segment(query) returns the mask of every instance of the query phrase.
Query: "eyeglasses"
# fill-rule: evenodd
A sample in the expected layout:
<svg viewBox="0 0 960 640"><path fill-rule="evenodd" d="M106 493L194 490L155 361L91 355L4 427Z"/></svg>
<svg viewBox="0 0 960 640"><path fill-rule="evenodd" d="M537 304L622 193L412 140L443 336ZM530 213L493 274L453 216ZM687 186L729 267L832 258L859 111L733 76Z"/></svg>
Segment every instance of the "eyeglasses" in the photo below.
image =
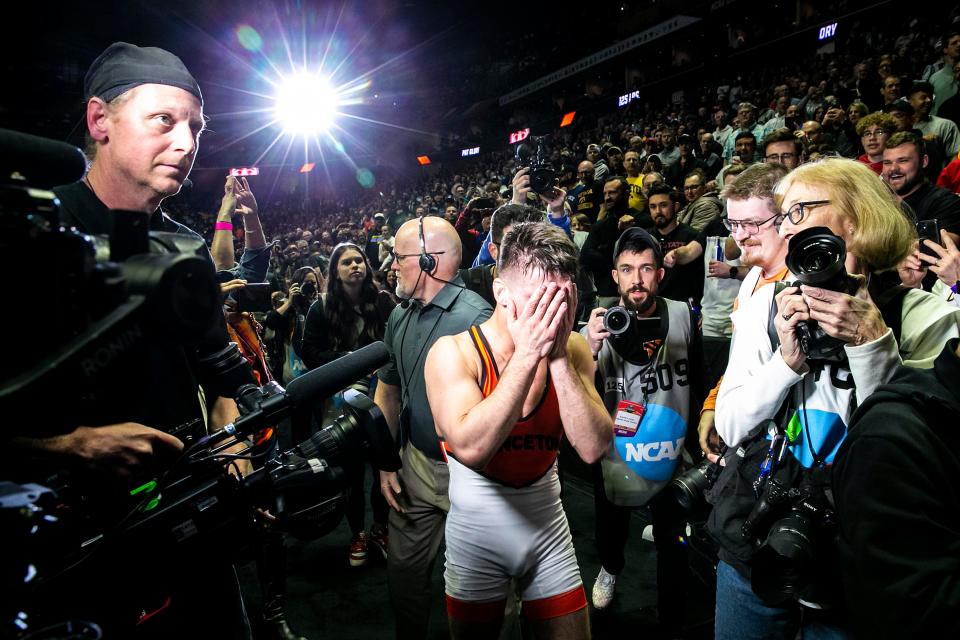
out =
<svg viewBox="0 0 960 640"><path fill-rule="evenodd" d="M684 191L689 191L696 190L702 187L704 185L702 184L696 184L694 185L685 185L683 188Z"/></svg>
<svg viewBox="0 0 960 640"><path fill-rule="evenodd" d="M732 232L736 232L738 228L751 235L759 233L761 227L772 220L779 219L775 222L775 226L779 225L784 215L778 213L762 221L737 220L729 219L723 219L723 223L726 228Z"/></svg>
<svg viewBox="0 0 960 640"><path fill-rule="evenodd" d="M777 162L783 164L796 158L797 154L788 152L787 153L775 154L775 153L766 155L764 159L768 162Z"/></svg>
<svg viewBox="0 0 960 640"><path fill-rule="evenodd" d="M422 254L418 253L410 254L398 254L391 249L390 254L395 262L399 265L407 258L412 257L418 257ZM445 251L433 251L429 252L425 252L429 255L440 255L446 253Z"/></svg>
<svg viewBox="0 0 960 640"><path fill-rule="evenodd" d="M882 129L878 129L876 130L864 131L861 137L865 139L868 138L878 138L884 135L888 135L886 131Z"/></svg>
<svg viewBox="0 0 960 640"><path fill-rule="evenodd" d="M818 200L814 201L804 201L798 202L791 206L787 211L782 213L781 215L786 217L794 225L800 224L806 215L806 209L813 208L827 204L831 202L830 200Z"/></svg>

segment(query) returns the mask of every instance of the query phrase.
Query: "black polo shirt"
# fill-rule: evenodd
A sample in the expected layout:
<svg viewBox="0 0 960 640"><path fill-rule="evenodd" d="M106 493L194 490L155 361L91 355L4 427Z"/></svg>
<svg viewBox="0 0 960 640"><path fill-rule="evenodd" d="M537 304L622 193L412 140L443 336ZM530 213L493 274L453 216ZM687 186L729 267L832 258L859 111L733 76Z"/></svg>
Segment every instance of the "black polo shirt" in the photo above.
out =
<svg viewBox="0 0 960 640"><path fill-rule="evenodd" d="M462 280L458 274L450 283L445 285L430 302L424 305L412 300L407 308L399 306L393 310L387 324L384 340L390 354L390 361L379 371L378 376L381 381L401 388L401 404L409 413L410 432L401 434L404 440L409 441L428 457L438 460L443 459L431 410L428 403L424 375L424 365L428 352L439 337L464 332L472 325L482 323L492 315L492 309L479 295L465 288Z"/></svg>

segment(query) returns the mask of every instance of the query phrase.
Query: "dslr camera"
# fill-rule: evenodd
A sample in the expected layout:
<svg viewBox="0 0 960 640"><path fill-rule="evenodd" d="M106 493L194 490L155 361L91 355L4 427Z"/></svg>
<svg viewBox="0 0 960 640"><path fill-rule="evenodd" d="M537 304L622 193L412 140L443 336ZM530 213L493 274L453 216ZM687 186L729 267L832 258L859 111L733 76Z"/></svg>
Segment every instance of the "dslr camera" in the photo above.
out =
<svg viewBox="0 0 960 640"><path fill-rule="evenodd" d="M527 139L531 144L519 143L516 148L515 155L518 170L522 168L529 167L530 184L531 190L539 195L543 195L553 189L557 176L555 169L549 163L545 147L546 136L531 136Z"/></svg>
<svg viewBox="0 0 960 640"><path fill-rule="evenodd" d="M611 334L607 339L613 349L625 360L634 364L644 365L650 362L650 358L643 343L662 338L667 334L666 319L666 314L647 318L639 317L636 312L630 310L623 306L618 305L607 310L603 317L603 328Z"/></svg>
<svg viewBox="0 0 960 640"><path fill-rule="evenodd" d="M844 240L825 227L811 227L790 238L786 263L790 271L797 279L791 286L807 285L853 295L857 289L857 281L848 274L845 267L846 247ZM844 342L827 334L816 321L811 320L799 324L796 329L797 340L809 360L838 361L844 358Z"/></svg>
<svg viewBox="0 0 960 640"><path fill-rule="evenodd" d="M835 539L838 531L836 516L830 501L823 488L803 481L799 488L792 488L775 478L771 478L742 526L741 535L756 546L751 577L753 591L769 605L781 605L794 598L821 607L838 600L838 594L832 593L837 581L830 578L830 567L837 567Z"/></svg>
<svg viewBox="0 0 960 640"><path fill-rule="evenodd" d="M692 512L707 503L705 494L713 487L723 468L719 463L713 463L705 458L697 466L690 469L673 479L669 487L676 502L687 512Z"/></svg>

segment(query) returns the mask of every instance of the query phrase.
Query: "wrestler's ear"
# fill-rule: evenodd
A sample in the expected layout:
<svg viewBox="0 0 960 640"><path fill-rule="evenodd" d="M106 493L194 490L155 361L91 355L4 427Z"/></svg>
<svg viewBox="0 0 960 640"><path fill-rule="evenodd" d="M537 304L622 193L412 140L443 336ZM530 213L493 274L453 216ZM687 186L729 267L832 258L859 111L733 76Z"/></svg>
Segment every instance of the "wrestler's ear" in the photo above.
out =
<svg viewBox="0 0 960 640"><path fill-rule="evenodd" d="M506 308L508 300L510 296L509 290L505 282L499 278L495 278L492 283L494 298L498 306L501 306Z"/></svg>

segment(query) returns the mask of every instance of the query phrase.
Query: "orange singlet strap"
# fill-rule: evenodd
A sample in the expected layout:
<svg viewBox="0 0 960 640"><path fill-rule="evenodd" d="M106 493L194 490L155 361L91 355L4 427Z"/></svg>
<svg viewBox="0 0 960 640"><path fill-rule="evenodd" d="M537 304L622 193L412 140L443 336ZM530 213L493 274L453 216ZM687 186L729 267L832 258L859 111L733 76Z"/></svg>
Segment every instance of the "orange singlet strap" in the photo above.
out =
<svg viewBox="0 0 960 640"><path fill-rule="evenodd" d="M481 375L481 388L483 396L486 397L490 395L495 387L499 377L499 373L491 350L485 337L480 330L478 325L472 325L469 330L470 335L480 358L482 366Z"/></svg>

